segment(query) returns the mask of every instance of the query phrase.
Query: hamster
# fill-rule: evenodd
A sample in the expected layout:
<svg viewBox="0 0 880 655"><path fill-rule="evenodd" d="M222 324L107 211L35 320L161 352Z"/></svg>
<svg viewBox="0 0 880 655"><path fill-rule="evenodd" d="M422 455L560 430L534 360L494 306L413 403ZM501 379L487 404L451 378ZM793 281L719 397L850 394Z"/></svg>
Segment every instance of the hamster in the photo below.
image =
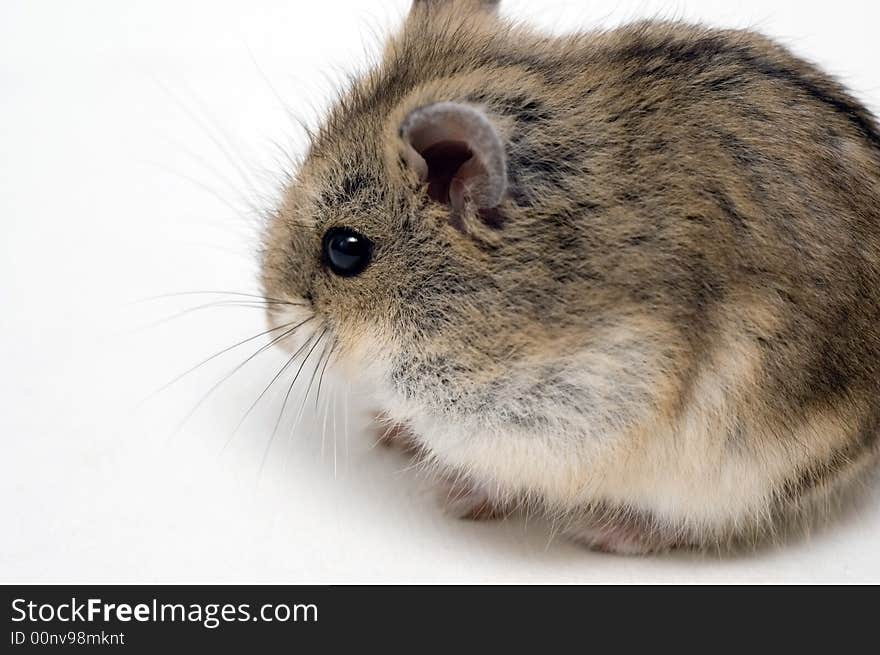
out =
<svg viewBox="0 0 880 655"><path fill-rule="evenodd" d="M628 553L755 546L811 524L868 475L878 458L880 430L880 130L874 117L835 80L759 34L666 22L640 22L609 31L550 37L503 19L494 1L417 0L376 67L352 83L328 114L265 229L261 274L264 295L285 301L270 305L269 322L277 328L306 324L281 340L298 358L327 353L325 364L372 390L380 407L427 465L467 486L476 506L544 512L567 536L596 549Z"/></svg>

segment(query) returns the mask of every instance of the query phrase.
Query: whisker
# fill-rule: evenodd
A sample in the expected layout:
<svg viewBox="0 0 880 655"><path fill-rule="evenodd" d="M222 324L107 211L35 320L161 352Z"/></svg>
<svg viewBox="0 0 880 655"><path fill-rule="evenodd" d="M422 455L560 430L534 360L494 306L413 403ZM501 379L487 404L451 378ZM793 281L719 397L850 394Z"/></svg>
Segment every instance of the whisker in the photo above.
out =
<svg viewBox="0 0 880 655"><path fill-rule="evenodd" d="M224 300L199 305L182 310L170 315L131 329L127 334L134 334L155 328L201 310L205 309L226 307L259 309L265 311L269 305L260 303L255 301L241 301Z"/></svg>
<svg viewBox="0 0 880 655"><path fill-rule="evenodd" d="M304 404L307 401L312 385L313 384L317 374L317 372L325 353L327 349L327 342L322 349L321 354L310 377L303 399ZM327 331L325 328L325 333Z"/></svg>
<svg viewBox="0 0 880 655"><path fill-rule="evenodd" d="M258 475L261 475L268 457L271 447L280 424L290 396L297 380L314 350L323 339L327 332L327 327L323 330L305 356L299 368L293 378L286 393L277 419L269 440L266 446L261 462Z"/></svg>
<svg viewBox="0 0 880 655"><path fill-rule="evenodd" d="M241 163L247 160L241 148L240 144L235 142L228 130L224 128L201 99L196 94L192 93L190 95L193 102L202 113L208 122L212 125L222 144L225 143L227 147L227 158L235 167L243 181L249 186L250 194L260 197L259 185L254 183L260 181L259 175L248 170ZM245 198L249 203L252 200Z"/></svg>
<svg viewBox="0 0 880 655"><path fill-rule="evenodd" d="M203 132L227 159L244 183L248 186L251 193L255 193L256 189L252 179L248 175L241 163L241 153L237 153L238 159L230 152L231 143L223 143L227 139L217 125L213 125L225 139L218 138L206 123L164 83L156 76L155 81L162 90ZM195 100L197 106L204 111L199 102ZM204 116L210 120L210 116L206 112Z"/></svg>
<svg viewBox="0 0 880 655"><path fill-rule="evenodd" d="M221 453L226 450L228 446L241 427L260 401L283 373L304 350L310 345L314 334L300 347L293 354L278 371L253 402L246 411L224 443Z"/></svg>
<svg viewBox="0 0 880 655"><path fill-rule="evenodd" d="M334 480L337 476L337 444L338 440L337 421L337 415L338 411L337 402L337 390L334 386L333 392L332 413L333 441L333 452L334 474ZM328 405L330 404L328 398Z"/></svg>
<svg viewBox="0 0 880 655"><path fill-rule="evenodd" d="M271 328L254 335L225 348L196 364L180 374L153 392L148 396L139 402L138 406L149 400L170 387L199 368L228 352L249 342L277 331L288 328L294 323L289 321L288 323Z"/></svg>
<svg viewBox="0 0 880 655"><path fill-rule="evenodd" d="M176 292L145 297L134 301L130 304L136 304L171 298L195 295L223 295L236 296L250 298L259 300L274 304L289 304L300 305L305 303L294 303L290 301L268 297L260 294L231 291L209 290L190 291Z"/></svg>
<svg viewBox="0 0 880 655"><path fill-rule="evenodd" d="M344 445L346 466L346 470L349 470L350 466L349 432L348 427L348 406L350 391L350 383L346 383L345 393L343 395L343 423Z"/></svg>
<svg viewBox="0 0 880 655"><path fill-rule="evenodd" d="M302 127L302 124L285 101L269 79L265 72L259 64L252 50L246 42L245 47L254 66L260 76L267 86L282 110L287 115L288 119Z"/></svg>
<svg viewBox="0 0 880 655"><path fill-rule="evenodd" d="M255 219L248 216L244 209L235 205L232 201L210 186L206 183L192 175L177 170L161 162L149 160L140 160L141 164L159 169L170 175L177 177L193 185L211 196L242 219L246 225Z"/></svg>
<svg viewBox="0 0 880 655"><path fill-rule="evenodd" d="M203 157L187 146L182 142L172 138L166 137L163 140L189 157L194 162L201 166L208 172L212 173L225 186L232 188L238 184L235 181L214 165L205 157Z"/></svg>
<svg viewBox="0 0 880 655"><path fill-rule="evenodd" d="M283 473L286 473L288 461L292 455L292 451L291 446L293 437L301 424L305 406L306 403L304 398L297 412L291 427L288 433L286 443L286 449L289 457L284 461Z"/></svg>
<svg viewBox="0 0 880 655"><path fill-rule="evenodd" d="M325 445L327 429L328 407L329 397L326 402L325 402L322 421L321 444L321 448L322 464L323 462L323 457L325 449Z"/></svg>
<svg viewBox="0 0 880 655"><path fill-rule="evenodd" d="M174 434L176 434L214 392L219 387L247 364L260 354L293 333L297 329L314 318L314 315L299 323L273 339L268 343L264 345L234 368L210 388L199 400L193 409L188 413L177 427Z"/></svg>
<svg viewBox="0 0 880 655"><path fill-rule="evenodd" d="M334 340L331 345L325 361L324 362L318 381L317 391L316 389L315 408L317 412L324 373L336 346L336 341ZM323 357L323 350L322 355ZM320 359L319 362L320 365Z"/></svg>

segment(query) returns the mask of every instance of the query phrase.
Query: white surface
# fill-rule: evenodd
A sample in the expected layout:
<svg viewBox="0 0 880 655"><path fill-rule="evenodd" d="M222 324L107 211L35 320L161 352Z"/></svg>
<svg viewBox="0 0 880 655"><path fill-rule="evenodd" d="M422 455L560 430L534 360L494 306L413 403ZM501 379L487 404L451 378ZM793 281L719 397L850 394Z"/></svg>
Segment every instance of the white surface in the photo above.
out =
<svg viewBox="0 0 880 655"><path fill-rule="evenodd" d="M340 74L362 67L364 53L377 53L378 34L403 16L407 2L296 2L292 0L235 2L6 0L0 6L0 359L4 367L0 383L0 582L595 582L880 582L880 494L832 529L785 548L727 560L682 556L636 559L594 554L547 536L546 526L518 521L490 524L458 523L439 511L430 485L408 470L404 458L370 445L360 404L335 387L336 410L324 425L309 401L297 433L291 433L299 393L260 468L285 389L278 384L223 449L237 422L282 361L278 353L267 351L221 386L177 433L174 428L218 378L256 349L257 341L227 354L141 405L139 400L202 358L264 327L258 308L206 308L149 328L145 324L213 299L193 295L133 304L148 295L197 290L254 291L255 207L267 209L288 165L284 153L302 153L302 134L280 105L313 123ZM840 75L876 109L880 101L878 8L863 2L527 2L506 2L504 11L561 30L651 15L703 18L717 24L759 27Z"/></svg>

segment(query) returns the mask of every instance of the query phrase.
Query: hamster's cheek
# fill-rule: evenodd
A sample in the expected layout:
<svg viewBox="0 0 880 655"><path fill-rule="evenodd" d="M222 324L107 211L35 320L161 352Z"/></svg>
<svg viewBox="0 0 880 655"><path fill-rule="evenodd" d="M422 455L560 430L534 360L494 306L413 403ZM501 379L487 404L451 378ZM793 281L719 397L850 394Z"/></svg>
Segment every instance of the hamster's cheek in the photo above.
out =
<svg viewBox="0 0 880 655"><path fill-rule="evenodd" d="M320 322L312 309L303 301L290 301L303 304L279 305L272 305L267 312L267 320L268 338L281 348L291 354L298 352L316 335L321 328Z"/></svg>
<svg viewBox="0 0 880 655"><path fill-rule="evenodd" d="M392 339L380 329L372 326L353 326L349 329L341 328L336 335L337 345L334 363L342 377L351 382L364 384L374 393L386 388L396 351Z"/></svg>

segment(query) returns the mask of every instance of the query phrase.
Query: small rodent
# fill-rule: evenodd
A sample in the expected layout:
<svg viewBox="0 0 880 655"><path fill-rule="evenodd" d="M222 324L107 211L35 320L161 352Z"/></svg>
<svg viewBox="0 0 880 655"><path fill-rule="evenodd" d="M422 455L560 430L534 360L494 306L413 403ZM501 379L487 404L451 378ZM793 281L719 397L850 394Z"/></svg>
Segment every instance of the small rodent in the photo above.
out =
<svg viewBox="0 0 880 655"><path fill-rule="evenodd" d="M819 517L876 463L880 433L880 130L874 117L835 80L759 34L666 22L638 22L615 30L550 37L498 16L497 1L417 0L377 66L346 90L321 126L265 232L261 280L266 297L282 300L268 312L271 326L307 324L283 342L308 357L322 338L342 375L361 380L422 458L447 477L472 484L475 503L507 510L525 505L544 512L569 536L598 549L637 553L677 548L724 548L758 544Z"/></svg>

